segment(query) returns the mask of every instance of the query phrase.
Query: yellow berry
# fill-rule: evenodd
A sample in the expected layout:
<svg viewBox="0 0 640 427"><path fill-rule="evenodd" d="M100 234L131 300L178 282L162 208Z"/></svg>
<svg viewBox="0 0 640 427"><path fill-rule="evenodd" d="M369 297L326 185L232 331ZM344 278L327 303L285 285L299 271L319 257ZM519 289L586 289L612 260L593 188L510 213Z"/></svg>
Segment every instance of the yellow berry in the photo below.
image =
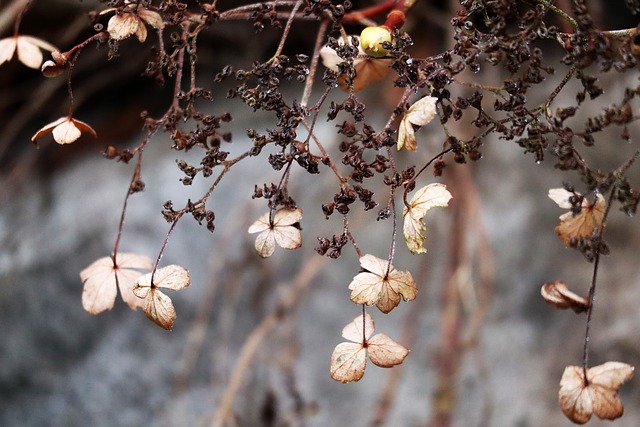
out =
<svg viewBox="0 0 640 427"><path fill-rule="evenodd" d="M364 28L360 36L360 43L364 52L370 56L375 57L385 57L389 51L382 46L382 42L391 42L392 38L391 33L388 28L381 26L372 26Z"/></svg>

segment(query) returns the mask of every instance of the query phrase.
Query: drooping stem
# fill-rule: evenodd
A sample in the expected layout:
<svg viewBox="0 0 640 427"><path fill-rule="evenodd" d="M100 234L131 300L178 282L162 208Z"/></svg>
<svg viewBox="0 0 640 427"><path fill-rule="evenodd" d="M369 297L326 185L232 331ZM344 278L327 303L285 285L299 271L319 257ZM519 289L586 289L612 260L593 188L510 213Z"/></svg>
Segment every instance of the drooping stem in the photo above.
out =
<svg viewBox="0 0 640 427"><path fill-rule="evenodd" d="M178 214L173 220L168 232L167 233L157 257L151 274L151 283L150 288L155 290L156 286L154 280L155 275L157 268L167 246L169 238L178 222L183 215L186 210L181 210Z"/></svg>
<svg viewBox="0 0 640 427"><path fill-rule="evenodd" d="M606 207L597 237L598 246L595 251L593 271L588 297L589 304L587 310L587 318L586 322L582 364L584 383L585 387L589 385L589 381L587 377L588 361L588 348L590 337L590 327L593 311L597 281L597 276L599 268L599 263L601 252L600 246L606 223L607 218L611 208L615 191L615 184L611 190L608 198Z"/></svg>
<svg viewBox="0 0 640 427"><path fill-rule="evenodd" d="M32 0L28 0L24 6L20 9L17 15L16 19L14 23L14 37L17 37L19 34L19 28L24 14L29 8L31 6Z"/></svg>

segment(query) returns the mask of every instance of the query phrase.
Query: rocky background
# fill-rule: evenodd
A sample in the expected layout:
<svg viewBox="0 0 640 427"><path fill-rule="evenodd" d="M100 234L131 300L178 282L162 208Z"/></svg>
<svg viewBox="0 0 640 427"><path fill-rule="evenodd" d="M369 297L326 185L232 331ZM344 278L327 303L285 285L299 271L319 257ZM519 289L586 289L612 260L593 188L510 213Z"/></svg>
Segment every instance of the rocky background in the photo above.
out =
<svg viewBox="0 0 640 427"><path fill-rule="evenodd" d="M99 154L108 144L131 145L140 138L138 113L163 101L146 96L149 87L142 79L99 83L111 65L99 51L100 61L79 65L78 80L95 76L77 88L79 118L97 122L98 140L84 139L71 146L30 146L29 137L43 124L66 112L65 82L44 81L14 62L0 67L3 136L0 141L0 426L209 426L236 385L231 426L428 426L439 410L452 411L454 426L570 426L557 404L558 384L565 365L581 364L585 318L549 307L538 295L542 283L560 278L581 294L586 294L592 269L580 254L564 247L553 231L561 211L546 195L549 188L559 187L565 178L548 163L538 164L510 141L488 141L481 161L464 168L449 168L444 178L454 194L470 181L474 187L465 193L479 208L468 221L468 263L451 292L445 279L456 223L445 208L428 215L427 255L415 257L400 242L395 267L412 271L419 285L418 298L385 316L371 309L377 328L412 349L403 365L387 371L369 364L361 382L342 386L329 377L329 358L343 327L361 312L349 299L347 285L360 268L351 249L335 262L315 254L316 237L340 231L339 218L325 220L319 205L331 199L336 187L333 176L296 175L295 197L303 211L303 248L294 252L280 250L266 261L256 256L247 227L266 209L262 201L250 199L255 185L280 177L263 162L240 166L229 174L211 201L217 228L213 235L193 221L181 221L170 239L162 264L178 263L190 269L192 286L171 294L178 314L173 331L165 332L117 299L115 309L94 317L82 310L80 270L112 251L122 204L134 166L106 160ZM636 219L613 211L607 230L612 255L602 259L590 344L592 366L612 359L640 365L639 230ZM163 202L172 198L177 206L202 195L209 183L197 179L192 187L182 186L175 158L197 159L197 153L176 153L161 135L147 148L143 169L146 191L131 197L121 249L155 257L169 228L160 213ZM372 215L354 216L352 227L363 252L386 256L391 223L376 223ZM234 145L241 151L249 142L243 129L271 127L266 115L255 114L220 95L212 108L233 113ZM66 1L35 6L31 20L24 18L29 34L44 36L36 23L68 15L87 25L83 14L92 4ZM455 372L443 376L447 314L449 297L457 310L460 344L455 348ZM636 377L620 389L626 415L613 424L620 427L640 425L640 387ZM592 154L603 169L622 163L637 147L604 140ZM440 143L438 131L421 133L427 146L416 154L427 160ZM622 85L621 76L606 77L606 96L616 100ZM72 39L73 26L59 28L47 23L55 40ZM369 88L362 96L378 103L392 88ZM329 146L338 142L331 122L319 131ZM226 39L216 39L227 57L236 47ZM425 7L422 13L443 18L446 9ZM125 55L116 61L135 69L137 59ZM213 56L202 60L214 69L222 60ZM387 112L371 111L372 120L383 121ZM486 234L491 247L482 247L481 233ZM483 268L495 279L483 281ZM595 419L589 425L612 425ZM623 77L637 84L637 75Z"/></svg>

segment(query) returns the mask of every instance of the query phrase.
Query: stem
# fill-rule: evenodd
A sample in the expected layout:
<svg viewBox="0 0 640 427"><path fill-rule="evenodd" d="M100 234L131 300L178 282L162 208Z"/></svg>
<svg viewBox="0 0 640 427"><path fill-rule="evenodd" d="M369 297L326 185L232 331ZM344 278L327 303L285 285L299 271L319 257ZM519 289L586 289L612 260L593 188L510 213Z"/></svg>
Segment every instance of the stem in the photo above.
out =
<svg viewBox="0 0 640 427"><path fill-rule="evenodd" d="M600 253L600 248L598 247L595 252L594 263L592 278L589 290L588 299L589 303L587 311L587 319L586 323L582 365L584 382L585 387L589 385L589 381L587 377L588 359L588 346L590 338L589 335L594 303L597 280L597 275L599 267ZM598 244L600 244L604 231L606 225L606 221L612 205L615 188L615 184L612 188L608 198L606 207L597 237Z"/></svg>
<svg viewBox="0 0 640 427"><path fill-rule="evenodd" d="M319 53L322 47L327 27L328 27L329 21L325 19L321 23L317 35L314 47L314 51L309 69L309 74L306 79L303 94L300 102L303 107L307 106L311 92L316 71L317 71L320 55Z"/></svg>
<svg viewBox="0 0 640 427"><path fill-rule="evenodd" d="M302 0L297 0L292 9L289 17L285 25L281 39L279 45L275 54L274 53L274 57L277 61L277 58L281 53L284 47L284 45L289 33L296 14L302 3Z"/></svg>
<svg viewBox="0 0 640 427"><path fill-rule="evenodd" d="M384 278L386 281L390 272L395 253L396 240L397 232L397 215L394 196L395 194L395 189L392 187L390 198L390 205L392 212L393 221L392 228L392 235L390 247L389 252L389 257L386 272Z"/></svg>
<svg viewBox="0 0 640 427"><path fill-rule="evenodd" d="M32 0L28 0L26 4L19 11L16 18L14 25L14 37L17 37L19 34L19 28L24 14L29 8L31 6Z"/></svg>
<svg viewBox="0 0 640 427"><path fill-rule="evenodd" d="M575 19L570 16L565 12L554 5L549 1L547 0L536 0L538 1L538 3L542 4L547 7L548 7L548 9L559 15L559 16L570 24L575 28L577 28L578 24L575 20Z"/></svg>
<svg viewBox="0 0 640 427"><path fill-rule="evenodd" d="M176 225L184 213L184 210L177 215L175 219L172 223L166 235L158 255L155 262L151 275L151 283L150 288L155 290L156 286L154 282L154 278L157 268L167 246L169 238L173 231Z"/></svg>

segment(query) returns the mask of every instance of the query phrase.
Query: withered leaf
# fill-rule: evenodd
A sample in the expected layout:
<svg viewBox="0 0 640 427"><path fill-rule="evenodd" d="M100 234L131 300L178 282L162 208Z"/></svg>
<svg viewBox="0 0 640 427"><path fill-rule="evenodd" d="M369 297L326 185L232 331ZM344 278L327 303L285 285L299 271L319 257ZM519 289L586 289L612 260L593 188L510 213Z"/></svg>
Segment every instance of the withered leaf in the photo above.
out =
<svg viewBox="0 0 640 427"><path fill-rule="evenodd" d="M403 232L408 249L414 254L426 253L424 245L425 236L421 233L426 230L423 220L429 210L434 207L446 207L452 196L444 184L438 183L433 183L419 189L414 195L411 200L408 207L406 205L403 212L404 221Z"/></svg>
<svg viewBox="0 0 640 427"><path fill-rule="evenodd" d="M560 383L559 398L559 403L563 412L569 419L578 424L585 424L594 414L602 419L613 420L622 416L624 408L618 394L618 390L622 384L631 378L634 372L634 367L621 362L608 362L588 369L585 381L583 368L578 366L566 366Z"/></svg>
<svg viewBox="0 0 640 427"><path fill-rule="evenodd" d="M352 291L350 298L356 304L376 305L383 313L388 313L400 303L401 299L408 301L415 299L417 292L417 288L414 280L409 272L396 270L388 261L380 259L370 254L366 254L360 258L361 267L365 270L354 277L348 288Z"/></svg>

